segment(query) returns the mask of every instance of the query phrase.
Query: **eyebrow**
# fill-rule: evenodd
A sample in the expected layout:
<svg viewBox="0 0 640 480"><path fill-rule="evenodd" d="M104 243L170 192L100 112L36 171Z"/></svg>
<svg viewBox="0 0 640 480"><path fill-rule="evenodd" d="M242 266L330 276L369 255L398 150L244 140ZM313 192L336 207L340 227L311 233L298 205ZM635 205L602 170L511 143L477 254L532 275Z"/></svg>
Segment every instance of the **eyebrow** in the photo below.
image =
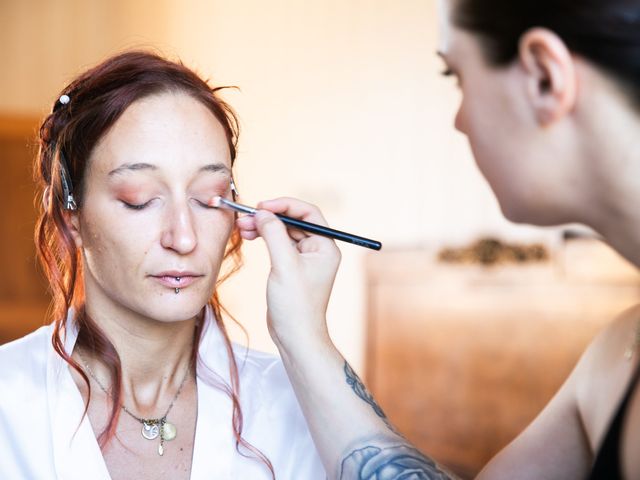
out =
<svg viewBox="0 0 640 480"><path fill-rule="evenodd" d="M156 166L148 163L126 163L121 165L108 173L109 176L114 176L130 171L135 171L146 170L155 171L159 169ZM210 172L215 173L220 172L231 173L230 169L225 165L221 163L216 163L212 164L208 164L202 167L197 171L202 172Z"/></svg>

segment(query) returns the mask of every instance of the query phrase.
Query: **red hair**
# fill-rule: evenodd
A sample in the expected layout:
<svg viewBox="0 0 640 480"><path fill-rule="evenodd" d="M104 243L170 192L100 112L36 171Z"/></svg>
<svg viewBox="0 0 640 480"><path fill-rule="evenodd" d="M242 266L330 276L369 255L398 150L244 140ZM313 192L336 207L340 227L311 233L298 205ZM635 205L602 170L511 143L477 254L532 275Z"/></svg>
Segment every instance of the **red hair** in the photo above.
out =
<svg viewBox="0 0 640 480"><path fill-rule="evenodd" d="M63 191L60 170L60 152L63 151L78 208L82 208L83 182L88 160L95 145L132 103L145 97L164 92L181 92L189 95L207 107L224 128L230 151L232 167L235 160L238 135L238 121L233 111L217 94L222 87L214 88L181 63L172 62L152 53L141 51L131 51L114 56L82 74L69 84L61 93L70 97L71 101L63 106L58 100L52 112L44 121L39 132L39 151L35 162L34 175L38 188L36 196L39 211L35 234L35 241L39 260L49 281L52 297L50 315L54 324L53 349L82 377L88 388L88 396L84 412L85 416L92 396L87 372L65 351L64 344L66 319L72 307L76 313L73 320L78 326L77 344L92 351L110 371L112 407L108 424L97 438L102 449L115 435L121 408L121 393L122 371L119 355L98 324L85 314L82 267L79 252L72 237L63 202ZM217 324L223 337L229 361L230 386L224 383L217 385L229 394L233 406L232 427L236 442L236 449L240 454L257 458L265 464L275 479L273 467L265 455L242 438L243 419L240 400L238 368L231 343L222 319L223 309L216 290L209 301ZM238 229L233 229L223 258L232 262L229 271L218 279L217 286L236 271L241 265L240 249L242 242ZM192 352L191 367L196 371L202 322L198 323Z"/></svg>

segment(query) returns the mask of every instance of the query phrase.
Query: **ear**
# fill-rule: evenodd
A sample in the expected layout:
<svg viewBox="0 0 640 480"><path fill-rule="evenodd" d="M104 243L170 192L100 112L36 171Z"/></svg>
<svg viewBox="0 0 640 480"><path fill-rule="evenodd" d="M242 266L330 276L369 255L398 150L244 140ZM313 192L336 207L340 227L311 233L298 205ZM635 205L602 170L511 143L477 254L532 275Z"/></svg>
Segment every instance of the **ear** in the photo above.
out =
<svg viewBox="0 0 640 480"><path fill-rule="evenodd" d="M71 235L74 241L77 248L82 248L83 244L80 226L79 212L76 210L74 211L67 211L67 224L70 230Z"/></svg>
<svg viewBox="0 0 640 480"><path fill-rule="evenodd" d="M526 76L528 98L538 121L542 126L547 126L561 119L572 111L577 99L577 78L573 59L571 53L560 37L550 30L542 28L533 28L522 34L519 45L519 60Z"/></svg>
<svg viewBox="0 0 640 480"><path fill-rule="evenodd" d="M69 213L65 217L66 223L69 228L72 237L77 248L81 248L82 244L83 244L80 229L79 214L77 210L69 212L64 210L62 211ZM51 186L46 186L43 192L42 202L44 210L47 211L51 208L52 200Z"/></svg>

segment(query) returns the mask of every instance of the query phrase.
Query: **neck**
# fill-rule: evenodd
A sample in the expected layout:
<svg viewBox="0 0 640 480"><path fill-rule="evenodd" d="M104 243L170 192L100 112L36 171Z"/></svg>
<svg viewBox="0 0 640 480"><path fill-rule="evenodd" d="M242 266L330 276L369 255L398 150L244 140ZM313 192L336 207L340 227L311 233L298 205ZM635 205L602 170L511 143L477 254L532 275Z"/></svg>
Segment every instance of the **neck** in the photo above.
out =
<svg viewBox="0 0 640 480"><path fill-rule="evenodd" d="M629 106L629 100L616 85L609 85L601 78L590 77L588 82L599 82L601 88L593 91L603 91L604 95L593 95L590 99L591 113L584 121L586 135L583 139L585 161L583 167L589 180L585 194L578 200L582 204L575 207L584 211L582 221L603 235L607 242L629 261L640 268L640 183L640 117L637 110Z"/></svg>
<svg viewBox="0 0 640 480"><path fill-rule="evenodd" d="M637 267L640 268L640 215L638 212L630 211L627 205L622 205L617 208L608 210L609 216L606 215L607 211L602 212L598 219L592 222L592 227L604 236L607 242L623 256ZM640 197L636 196L636 205L640 205Z"/></svg>
<svg viewBox="0 0 640 480"><path fill-rule="evenodd" d="M195 337L195 331L199 316L185 320L170 322L162 322L147 318L129 310L99 308L99 302L87 302L85 307L87 314L99 327L113 345L120 359L122 372L122 392L125 405L143 416L151 416L166 406L167 398L172 397L180 386L190 366ZM109 370L102 360L90 351L81 350L82 360L87 362L89 367L102 385L106 386L112 383ZM191 370L189 376L196 376Z"/></svg>

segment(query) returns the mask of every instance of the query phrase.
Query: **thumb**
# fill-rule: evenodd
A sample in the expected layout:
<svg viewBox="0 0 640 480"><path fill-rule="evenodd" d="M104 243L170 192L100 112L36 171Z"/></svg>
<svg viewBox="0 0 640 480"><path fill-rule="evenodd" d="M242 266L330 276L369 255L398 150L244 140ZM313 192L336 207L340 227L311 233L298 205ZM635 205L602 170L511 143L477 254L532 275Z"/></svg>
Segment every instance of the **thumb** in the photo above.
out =
<svg viewBox="0 0 640 480"><path fill-rule="evenodd" d="M288 268L293 265L297 256L297 252L291 243L291 239L288 234L285 226L273 213L263 210L258 210L255 215L256 229L265 242L270 256L272 267L281 268Z"/></svg>

